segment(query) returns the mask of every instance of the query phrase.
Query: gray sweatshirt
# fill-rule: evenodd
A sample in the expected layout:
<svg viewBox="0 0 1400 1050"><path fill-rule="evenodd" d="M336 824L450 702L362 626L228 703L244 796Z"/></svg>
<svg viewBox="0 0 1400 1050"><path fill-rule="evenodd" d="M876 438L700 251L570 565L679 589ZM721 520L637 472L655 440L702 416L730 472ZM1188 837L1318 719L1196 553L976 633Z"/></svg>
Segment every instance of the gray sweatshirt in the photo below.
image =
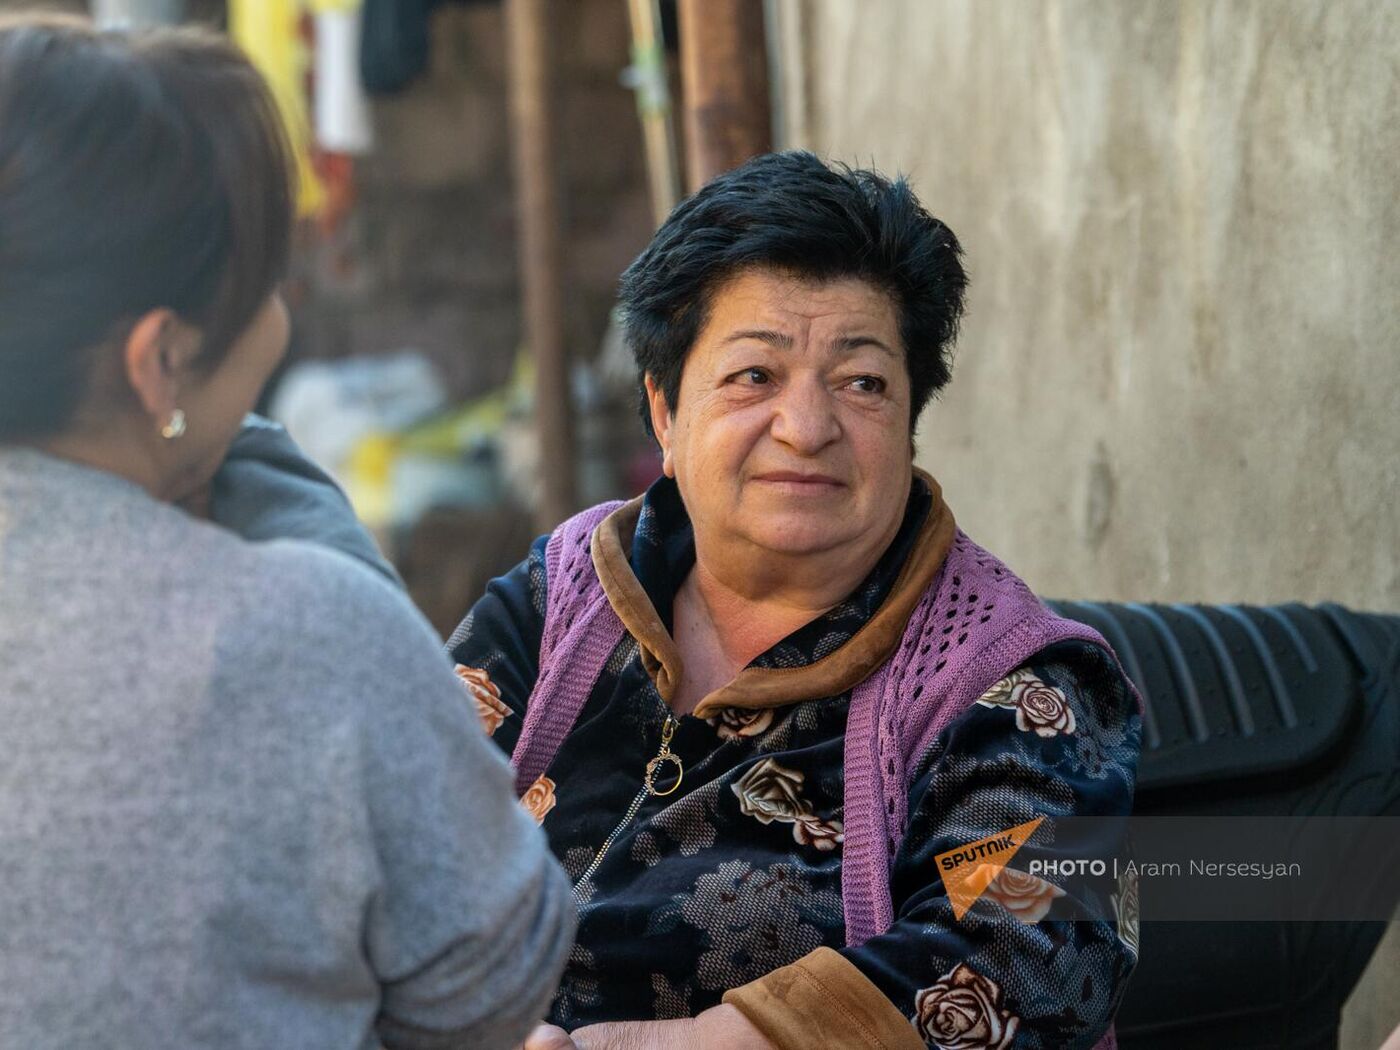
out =
<svg viewBox="0 0 1400 1050"><path fill-rule="evenodd" d="M223 1048L510 1047L543 1014L570 945L573 919L567 885L531 821L514 805L507 765L485 738L429 627L391 583L341 554L297 541L251 542L154 500L126 481L33 452L0 447L0 1013L0 1047Z"/></svg>

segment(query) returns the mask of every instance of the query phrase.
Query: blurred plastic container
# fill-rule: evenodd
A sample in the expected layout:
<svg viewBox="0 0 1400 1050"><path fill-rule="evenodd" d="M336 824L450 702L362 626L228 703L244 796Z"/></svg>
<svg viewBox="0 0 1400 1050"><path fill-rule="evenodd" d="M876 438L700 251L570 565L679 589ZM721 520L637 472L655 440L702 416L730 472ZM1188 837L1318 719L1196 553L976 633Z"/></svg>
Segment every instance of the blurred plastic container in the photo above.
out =
<svg viewBox="0 0 1400 1050"><path fill-rule="evenodd" d="M273 417L283 424L308 455L345 484L351 451L369 435L401 433L442 410L447 401L447 394L431 362L418 351L408 350L393 354L347 358L331 361L307 361L292 366L282 378L269 409Z"/></svg>

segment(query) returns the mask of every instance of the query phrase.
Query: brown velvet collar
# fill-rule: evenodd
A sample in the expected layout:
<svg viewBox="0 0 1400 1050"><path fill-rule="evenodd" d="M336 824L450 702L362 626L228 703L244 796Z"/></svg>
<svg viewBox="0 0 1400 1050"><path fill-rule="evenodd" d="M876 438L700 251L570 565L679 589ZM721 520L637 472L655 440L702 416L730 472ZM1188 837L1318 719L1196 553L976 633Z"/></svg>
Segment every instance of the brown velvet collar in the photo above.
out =
<svg viewBox="0 0 1400 1050"><path fill-rule="evenodd" d="M941 565L954 538L955 522L936 481L917 468L914 473L928 486L933 501L918 536L887 597L875 613L843 646L810 664L793 668L745 668L731 682L703 698L692 713L705 718L726 707L762 709L838 695L856 686L876 670L897 647L911 613ZM678 648L632 570L627 555L642 506L641 496L619 507L599 524L592 537L591 556L606 596L629 633L638 641L642 663L666 703L671 703L684 670Z"/></svg>

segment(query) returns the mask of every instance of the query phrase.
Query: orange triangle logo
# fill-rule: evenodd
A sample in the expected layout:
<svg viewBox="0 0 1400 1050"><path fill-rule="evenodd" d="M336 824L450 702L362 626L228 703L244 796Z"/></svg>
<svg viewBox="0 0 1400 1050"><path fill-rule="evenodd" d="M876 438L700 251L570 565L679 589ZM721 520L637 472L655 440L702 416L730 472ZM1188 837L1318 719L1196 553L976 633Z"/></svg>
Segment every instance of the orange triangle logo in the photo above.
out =
<svg viewBox="0 0 1400 1050"><path fill-rule="evenodd" d="M935 859L956 919L961 919L1023 845L1028 841L1045 818L1038 817L1033 820L1016 826L1006 831L994 834L937 855Z"/></svg>

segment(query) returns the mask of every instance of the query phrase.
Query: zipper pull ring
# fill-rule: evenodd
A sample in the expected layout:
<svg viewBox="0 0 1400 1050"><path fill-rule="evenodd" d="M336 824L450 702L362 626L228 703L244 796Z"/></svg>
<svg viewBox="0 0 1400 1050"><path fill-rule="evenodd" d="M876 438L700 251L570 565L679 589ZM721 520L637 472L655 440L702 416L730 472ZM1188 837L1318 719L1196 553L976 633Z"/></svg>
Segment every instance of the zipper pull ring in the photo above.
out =
<svg viewBox="0 0 1400 1050"><path fill-rule="evenodd" d="M679 723L672 714L668 714L662 727L660 748L656 756L647 763L644 781L644 785L648 793L654 796L663 797L672 794L679 789L684 773L683 763L670 749L670 742ZM676 782L664 791L656 788L654 781L657 770L665 763L675 764Z"/></svg>

